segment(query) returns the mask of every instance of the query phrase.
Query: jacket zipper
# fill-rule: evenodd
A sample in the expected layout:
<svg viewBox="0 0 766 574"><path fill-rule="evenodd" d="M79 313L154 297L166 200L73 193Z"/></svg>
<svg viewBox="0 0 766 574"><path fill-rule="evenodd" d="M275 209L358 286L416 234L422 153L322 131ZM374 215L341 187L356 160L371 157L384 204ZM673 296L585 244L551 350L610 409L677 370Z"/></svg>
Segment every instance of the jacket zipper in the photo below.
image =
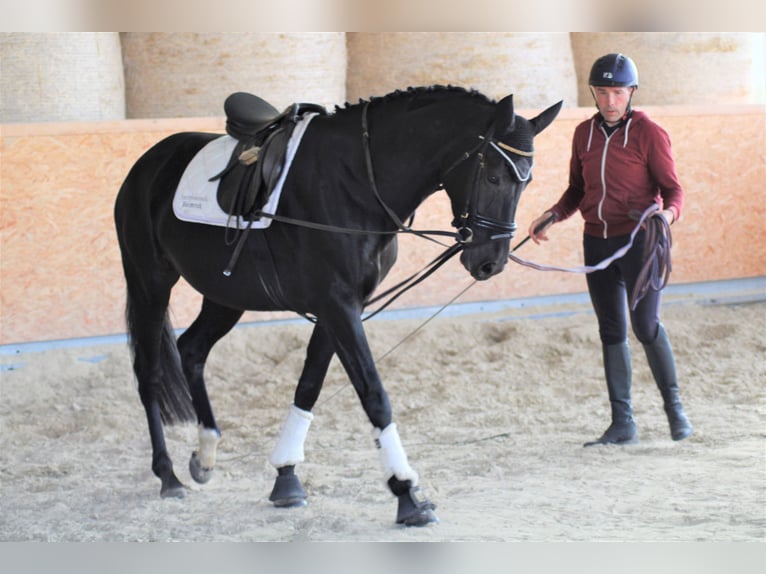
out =
<svg viewBox="0 0 766 574"><path fill-rule="evenodd" d="M605 131L602 126L601 129L605 136L605 142L602 154L602 160L600 173L602 186L602 196L600 201L599 201L597 213L599 218L603 224L603 238L606 239L608 232L608 225L603 216L603 205L606 198L606 183L605 179L606 157L609 143L612 136L616 131L609 135Z"/></svg>

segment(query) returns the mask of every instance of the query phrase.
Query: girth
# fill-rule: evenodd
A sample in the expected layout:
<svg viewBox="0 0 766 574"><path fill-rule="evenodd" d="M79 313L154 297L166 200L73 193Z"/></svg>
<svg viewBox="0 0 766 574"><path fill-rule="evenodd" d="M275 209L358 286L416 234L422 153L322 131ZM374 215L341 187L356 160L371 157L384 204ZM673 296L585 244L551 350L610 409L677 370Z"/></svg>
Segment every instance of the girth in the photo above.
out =
<svg viewBox="0 0 766 574"><path fill-rule="evenodd" d="M296 124L306 112L326 114L325 108L316 104L294 103L281 113L269 103L257 96L244 92L236 92L227 97L224 103L227 133L238 141L226 167L209 181L219 180L217 199L220 206L229 215L248 219L267 202L284 168L287 146Z"/></svg>

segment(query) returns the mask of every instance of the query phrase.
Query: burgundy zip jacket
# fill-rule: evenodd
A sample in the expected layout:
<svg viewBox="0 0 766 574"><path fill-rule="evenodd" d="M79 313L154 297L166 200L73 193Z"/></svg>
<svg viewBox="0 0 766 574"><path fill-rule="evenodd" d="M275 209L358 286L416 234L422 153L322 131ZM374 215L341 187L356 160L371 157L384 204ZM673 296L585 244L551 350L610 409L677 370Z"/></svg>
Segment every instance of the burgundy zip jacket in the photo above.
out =
<svg viewBox="0 0 766 574"><path fill-rule="evenodd" d="M643 212L654 202L662 209L671 209L676 219L680 218L685 195L677 176L669 137L666 131L641 111L633 110L630 116L609 137L601 124L601 117L598 113L577 126L573 136L569 186L555 205L549 209L561 221L569 217L579 208L585 221L584 234L605 238L629 234L636 225L635 214Z"/></svg>

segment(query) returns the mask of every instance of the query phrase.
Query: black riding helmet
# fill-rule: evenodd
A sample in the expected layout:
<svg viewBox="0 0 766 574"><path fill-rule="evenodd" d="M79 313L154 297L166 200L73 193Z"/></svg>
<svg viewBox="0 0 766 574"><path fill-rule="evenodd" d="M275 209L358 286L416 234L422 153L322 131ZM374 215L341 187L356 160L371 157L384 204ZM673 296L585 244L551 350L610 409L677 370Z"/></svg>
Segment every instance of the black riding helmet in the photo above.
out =
<svg viewBox="0 0 766 574"><path fill-rule="evenodd" d="M634 88L631 92L623 121L632 114L632 101L633 93L638 87L638 70L634 63L629 57L619 53L611 53L597 59L592 66L589 78L589 85L594 101L598 101L592 87L629 87Z"/></svg>
<svg viewBox="0 0 766 574"><path fill-rule="evenodd" d="M634 63L629 57L619 53L610 53L597 59L592 66L589 78L589 85L594 86L619 87L638 87L638 70Z"/></svg>

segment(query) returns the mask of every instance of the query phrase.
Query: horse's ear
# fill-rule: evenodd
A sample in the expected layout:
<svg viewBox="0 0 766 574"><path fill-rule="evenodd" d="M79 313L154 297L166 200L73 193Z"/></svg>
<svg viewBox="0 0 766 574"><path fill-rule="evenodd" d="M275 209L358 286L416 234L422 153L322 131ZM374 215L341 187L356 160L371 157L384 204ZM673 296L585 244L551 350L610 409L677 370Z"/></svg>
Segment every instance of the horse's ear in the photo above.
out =
<svg viewBox="0 0 766 574"><path fill-rule="evenodd" d="M530 122L534 127L535 135L539 134L542 131L553 121L558 114L563 104L563 100L561 100L544 111L535 118L530 120Z"/></svg>
<svg viewBox="0 0 766 574"><path fill-rule="evenodd" d="M503 128L506 133L515 130L515 117L513 101L513 96L511 93L497 103L495 111L494 125Z"/></svg>

